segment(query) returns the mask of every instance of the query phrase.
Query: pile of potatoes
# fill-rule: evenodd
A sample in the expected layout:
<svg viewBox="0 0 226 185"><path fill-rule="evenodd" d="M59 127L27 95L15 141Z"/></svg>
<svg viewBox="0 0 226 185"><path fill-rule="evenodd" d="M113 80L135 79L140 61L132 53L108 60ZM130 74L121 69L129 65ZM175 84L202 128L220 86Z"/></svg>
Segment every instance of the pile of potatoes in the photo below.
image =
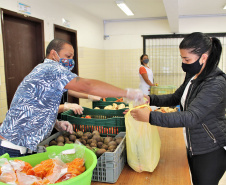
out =
<svg viewBox="0 0 226 185"><path fill-rule="evenodd" d="M101 137L99 132L96 130L95 129L92 133L90 132L85 132L79 131L71 133L73 134L65 133L57 137L57 138L49 142L49 146L56 145L60 146L64 146L64 144L69 144L77 142L79 142L86 146L86 147L94 152L95 152L96 156L99 157L104 153L107 152L114 152L117 147L121 142L123 138L121 137L113 138L115 137ZM48 147L48 145L45 145L45 147Z"/></svg>

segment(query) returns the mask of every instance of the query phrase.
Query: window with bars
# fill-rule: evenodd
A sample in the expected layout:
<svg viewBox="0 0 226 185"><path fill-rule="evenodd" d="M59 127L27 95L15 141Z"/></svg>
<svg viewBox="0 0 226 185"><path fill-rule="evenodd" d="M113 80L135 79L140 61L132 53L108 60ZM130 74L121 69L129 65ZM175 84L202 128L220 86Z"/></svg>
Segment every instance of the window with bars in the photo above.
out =
<svg viewBox="0 0 226 185"><path fill-rule="evenodd" d="M183 34L175 34L171 35L147 35L143 36L143 53L146 53L149 57L150 63L149 61L149 66L152 70L154 75L154 81L160 85L173 85L179 87L184 80L185 74L181 68L182 62L180 55L179 49L179 45L185 35ZM225 52L226 46L226 33L213 33L215 34L207 33L211 37L217 37L221 41L222 47L222 52L221 59L219 64L219 68L225 72L226 72L226 50Z"/></svg>

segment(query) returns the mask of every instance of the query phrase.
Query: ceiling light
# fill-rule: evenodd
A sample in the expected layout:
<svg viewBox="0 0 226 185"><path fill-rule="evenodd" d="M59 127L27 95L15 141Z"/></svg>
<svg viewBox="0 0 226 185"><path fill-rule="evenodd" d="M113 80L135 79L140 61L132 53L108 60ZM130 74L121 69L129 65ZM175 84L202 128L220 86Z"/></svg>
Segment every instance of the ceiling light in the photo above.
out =
<svg viewBox="0 0 226 185"><path fill-rule="evenodd" d="M225 9L226 9L226 5L222 8Z"/></svg>
<svg viewBox="0 0 226 185"><path fill-rule="evenodd" d="M116 3L119 8L128 16L133 16L134 14L133 13L124 2L123 0L117 0Z"/></svg>

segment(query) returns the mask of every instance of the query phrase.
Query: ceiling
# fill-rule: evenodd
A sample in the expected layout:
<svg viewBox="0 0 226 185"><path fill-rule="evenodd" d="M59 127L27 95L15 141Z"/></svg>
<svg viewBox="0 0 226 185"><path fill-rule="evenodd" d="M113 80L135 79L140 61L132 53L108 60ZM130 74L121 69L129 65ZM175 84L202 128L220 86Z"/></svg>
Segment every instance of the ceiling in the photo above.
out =
<svg viewBox="0 0 226 185"><path fill-rule="evenodd" d="M134 16L128 16L123 13L117 6L114 0L67 0L72 6L76 6L85 11L105 21L122 21L131 20L129 21L140 19L158 19L167 18L172 32L179 32L179 17L189 17L212 16L226 16L226 10L223 9L224 5L226 5L226 0L124 0L124 1L134 14Z"/></svg>

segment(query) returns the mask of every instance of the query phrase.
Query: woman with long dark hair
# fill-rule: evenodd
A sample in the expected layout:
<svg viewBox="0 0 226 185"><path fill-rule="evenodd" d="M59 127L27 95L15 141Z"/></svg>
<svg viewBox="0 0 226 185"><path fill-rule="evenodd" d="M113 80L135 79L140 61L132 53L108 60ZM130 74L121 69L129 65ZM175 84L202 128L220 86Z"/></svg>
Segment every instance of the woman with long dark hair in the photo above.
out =
<svg viewBox="0 0 226 185"><path fill-rule="evenodd" d="M148 122L153 125L172 128L175 127L184 127L185 143L186 143L188 160L192 177L193 185L217 185L219 181L225 172L226 168L226 152L225 148L226 144L226 119L225 115L226 101L226 74L217 67L219 63L222 50L220 40L214 37L210 38L205 34L199 32L195 32L186 36L179 45L180 53L182 60L182 68L186 75L184 82L173 94L163 95L150 95L150 105L161 106L175 106L179 104L182 111L173 113L151 112L145 108L131 111L131 114L136 120Z"/></svg>

